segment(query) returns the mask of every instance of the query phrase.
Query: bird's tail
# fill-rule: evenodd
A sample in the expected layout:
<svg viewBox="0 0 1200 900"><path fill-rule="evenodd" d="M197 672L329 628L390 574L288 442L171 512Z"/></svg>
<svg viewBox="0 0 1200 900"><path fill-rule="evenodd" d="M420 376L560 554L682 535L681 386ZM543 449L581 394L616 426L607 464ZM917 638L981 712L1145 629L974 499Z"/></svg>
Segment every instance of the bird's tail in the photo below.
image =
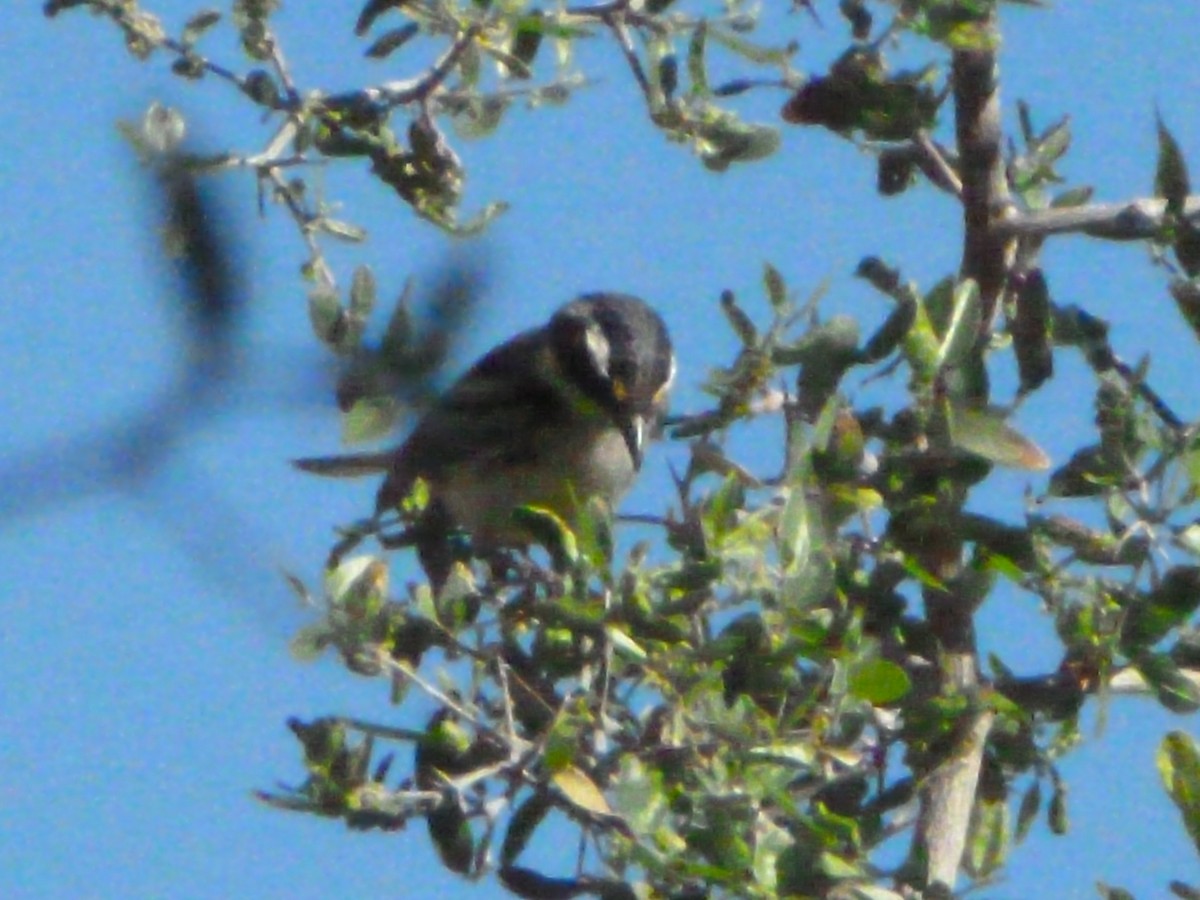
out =
<svg viewBox="0 0 1200 900"><path fill-rule="evenodd" d="M381 452L295 459L291 463L300 470L325 477L360 477L388 471L391 467L395 457L395 451L379 451Z"/></svg>

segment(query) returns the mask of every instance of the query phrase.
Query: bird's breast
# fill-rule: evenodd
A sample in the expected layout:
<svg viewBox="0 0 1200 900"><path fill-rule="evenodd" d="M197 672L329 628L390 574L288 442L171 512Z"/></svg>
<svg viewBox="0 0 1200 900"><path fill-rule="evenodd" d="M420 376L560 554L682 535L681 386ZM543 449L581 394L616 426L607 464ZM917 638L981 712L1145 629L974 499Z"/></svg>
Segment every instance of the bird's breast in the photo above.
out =
<svg viewBox="0 0 1200 900"><path fill-rule="evenodd" d="M512 511L520 506L535 506L548 509L572 525L576 522L579 505L596 496L614 507L632 484L636 472L625 441L618 429L607 425L582 430L576 427L547 432L527 460L483 458L456 467L432 484L434 494L455 521L481 542L507 545L527 543L527 537L513 524Z"/></svg>

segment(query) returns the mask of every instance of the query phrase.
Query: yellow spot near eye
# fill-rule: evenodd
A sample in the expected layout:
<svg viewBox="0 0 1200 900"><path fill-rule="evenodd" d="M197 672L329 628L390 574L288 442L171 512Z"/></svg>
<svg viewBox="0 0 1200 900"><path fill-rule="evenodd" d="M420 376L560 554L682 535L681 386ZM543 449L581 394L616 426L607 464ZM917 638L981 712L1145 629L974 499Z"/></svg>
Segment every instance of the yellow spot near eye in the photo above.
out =
<svg viewBox="0 0 1200 900"><path fill-rule="evenodd" d="M618 401L625 401L628 396L628 390L624 382L619 379L613 379L612 386L613 394Z"/></svg>

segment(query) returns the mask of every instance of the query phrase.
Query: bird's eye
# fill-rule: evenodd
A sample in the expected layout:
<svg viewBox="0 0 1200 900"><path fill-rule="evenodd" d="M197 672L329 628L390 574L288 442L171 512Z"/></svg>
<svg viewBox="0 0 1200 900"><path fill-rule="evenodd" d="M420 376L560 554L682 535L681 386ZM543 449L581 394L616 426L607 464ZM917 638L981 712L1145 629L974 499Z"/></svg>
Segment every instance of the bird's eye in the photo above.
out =
<svg viewBox="0 0 1200 900"><path fill-rule="evenodd" d="M611 386L614 397L619 402L625 402L629 396L629 392L625 382L617 377L611 380Z"/></svg>

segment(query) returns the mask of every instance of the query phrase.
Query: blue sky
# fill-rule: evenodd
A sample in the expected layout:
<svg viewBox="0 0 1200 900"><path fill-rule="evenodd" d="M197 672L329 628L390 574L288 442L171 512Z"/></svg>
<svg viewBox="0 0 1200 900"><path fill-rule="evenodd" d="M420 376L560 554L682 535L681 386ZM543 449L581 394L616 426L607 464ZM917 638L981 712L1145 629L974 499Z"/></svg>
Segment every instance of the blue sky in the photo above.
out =
<svg viewBox="0 0 1200 900"><path fill-rule="evenodd" d="M0 582L6 618L0 633L0 894L17 897L348 897L457 895L468 890L432 860L422 828L398 835L349 834L336 823L266 810L249 792L302 776L285 718L335 712L387 719L386 690L327 663L301 667L288 657L287 640L306 619L277 573L284 568L315 581L335 526L364 513L373 485L310 480L289 469L287 458L337 450L338 421L321 388L298 269L304 252L289 222L275 210L258 220L251 179L232 175L225 191L242 222L253 301L245 350L250 373L221 416L191 438L150 481L122 491L88 480L89 458L78 459L73 501L40 503L0 522ZM824 132L789 129L775 159L715 176L651 128L611 46L598 44L583 52L605 77L563 109L512 112L495 138L459 146L471 170L468 209L502 197L514 207L493 229L487 246L496 272L477 326L463 343L462 362L583 290L609 287L646 296L663 311L680 352L678 411L698 408L705 364L734 349L715 300L726 287L757 309L762 261L771 260L801 295L830 279L824 310L881 319L882 302L851 275L860 256L879 254L926 287L956 266L958 209L928 188L889 201L874 196L870 161ZM6 52L0 55L0 100L7 115L0 137L0 265L7 293L0 342L0 470L9 499L42 489L33 453L56 454L67 440L142 409L177 365L171 309L137 169L112 125L158 99L184 108L208 144L264 142L256 115L221 83L184 84L166 74L164 61L134 64L111 27L78 13L47 22L32 4L6 16ZM1072 182L1096 184L1100 201L1146 195L1153 180L1156 104L1200 176L1199 6L1156 0L1097 0L1005 14L1005 115L1024 97L1042 124L1071 113L1076 147L1063 168ZM1128 699L1111 704L1106 729L1065 762L1073 831L1053 839L1042 825L1016 854L1008 879L982 893L991 898L1090 897L1095 878L1159 897L1172 876L1199 880L1197 860L1157 784L1152 749L1170 727L1197 733L1197 723ZM1113 322L1113 344L1131 361L1152 350L1154 383L1185 417L1195 418L1196 344L1177 317L1144 249L1067 239L1050 245L1045 261L1056 301L1081 303ZM385 299L444 259L448 243L350 165L330 169L325 187L373 237L364 248L333 248L336 265L372 264ZM277 21L301 82L344 87L398 73L354 59L360 48L350 32L358 4L290 4ZM1090 388L1078 364L1066 363L1050 388L1021 411L1020 425L1059 462L1092 417ZM983 641L1031 674L1053 664L1055 643L1031 598L998 594L981 615ZM838 46L835 3L820 3L827 33L798 18L806 67L817 69ZM667 461L684 459L683 447L657 448L629 508L652 507L665 489ZM1019 516L1025 476L1007 476L982 502L994 513ZM181 22L194 7L164 0L168 22ZM770 117L782 98L769 94L749 106ZM207 49L235 61L233 46L220 38ZM501 896L494 885L481 885L474 896Z"/></svg>

